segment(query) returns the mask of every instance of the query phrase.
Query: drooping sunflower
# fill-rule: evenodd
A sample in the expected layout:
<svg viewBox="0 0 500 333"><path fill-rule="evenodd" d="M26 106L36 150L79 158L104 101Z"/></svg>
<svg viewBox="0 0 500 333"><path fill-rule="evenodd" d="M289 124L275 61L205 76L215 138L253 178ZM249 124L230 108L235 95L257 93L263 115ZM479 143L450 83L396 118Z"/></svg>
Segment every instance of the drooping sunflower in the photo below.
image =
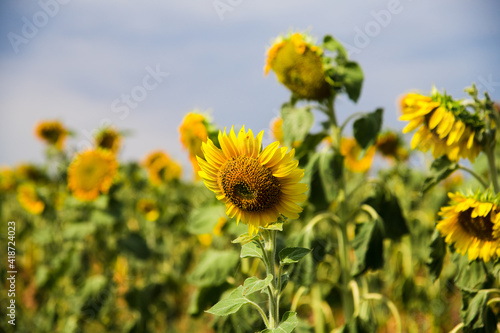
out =
<svg viewBox="0 0 500 333"><path fill-rule="evenodd" d="M157 202L151 199L139 199L137 203L137 211L144 215L145 219L149 221L153 222L157 220L160 214L159 208Z"/></svg>
<svg viewBox="0 0 500 333"><path fill-rule="evenodd" d="M411 143L411 149L418 148L425 152L430 149L434 158L445 155L452 161L457 161L461 158L465 158L474 161L482 149L481 144L477 140L477 135L480 129L484 127L477 115L469 113L461 103L453 101L449 96L440 94L437 90L433 89L431 97L413 93L407 94L402 100L401 106L403 115L399 119L410 123L403 129L403 133L407 133L418 128L413 137Z"/></svg>
<svg viewBox="0 0 500 333"><path fill-rule="evenodd" d="M400 137L395 133L391 131L387 131L387 132L380 134L377 139L376 143L376 147L377 151L383 156L387 158L402 161L406 160L408 157L408 152L402 145L402 141Z"/></svg>
<svg viewBox="0 0 500 333"><path fill-rule="evenodd" d="M30 213L34 215L38 215L42 213L45 208L45 204L38 194L35 185L32 183L23 183L18 187L17 192L17 198L19 202L24 209Z"/></svg>
<svg viewBox="0 0 500 333"><path fill-rule="evenodd" d="M94 139L95 141L95 147L99 149L110 151L111 153L116 154L121 146L122 136L117 130L111 127L106 127L100 130L99 130Z"/></svg>
<svg viewBox="0 0 500 333"><path fill-rule="evenodd" d="M149 177L151 182L155 185L159 185L177 179L179 179L182 173L182 169L180 165L169 157L165 152L161 151L155 151L147 156L143 163L147 169L149 173Z"/></svg>
<svg viewBox="0 0 500 333"><path fill-rule="evenodd" d="M15 177L20 181L28 181L36 183L44 182L47 180L47 176L43 170L39 167L33 164L28 164L24 163L17 166L15 170Z"/></svg>
<svg viewBox="0 0 500 333"><path fill-rule="evenodd" d="M350 171L362 173L368 171L371 166L376 149L376 146L370 146L365 152L363 157L359 158L363 150L354 138L350 138L342 137L340 147L340 152L344 157L344 161L345 165Z"/></svg>
<svg viewBox="0 0 500 333"><path fill-rule="evenodd" d="M458 192L448 194L450 199L448 206L442 207L438 214L444 218L437 222L436 228L445 239L448 244L453 244L457 252L462 255L467 254L470 261L474 260L479 258L485 262L500 255L500 197L492 195L489 191L483 194L479 193L464 195Z"/></svg>
<svg viewBox="0 0 500 333"><path fill-rule="evenodd" d="M83 201L91 201L96 199L100 193L107 193L113 182L113 179L117 172L118 164L114 156L111 152L102 150L87 150L77 155L71 163L68 169L68 186L75 197Z"/></svg>
<svg viewBox="0 0 500 333"><path fill-rule="evenodd" d="M218 140L222 149L218 149L210 139L201 145L205 158L197 157L201 170L199 174L208 188L216 194L217 199L225 203L226 207L226 213L230 218L235 217L237 222L241 221L249 226L249 234L257 234L260 226L264 227L271 223L276 222L281 214L292 219L298 219L302 208L296 204L305 201L307 197L304 193L307 189L307 185L299 182L305 174L303 170L297 168L299 162L293 160L294 149L287 153L288 147L279 148L279 142L274 142L261 151L262 131L255 138L251 130L246 132L244 126L237 135L232 128L229 134L219 132Z"/></svg>
<svg viewBox="0 0 500 333"><path fill-rule="evenodd" d="M265 71L266 76L271 69L276 73L278 80L300 98L314 100L322 100L331 96L331 88L326 79L322 58L324 54L323 49L315 45L307 34L295 33L286 37L279 37L268 50Z"/></svg>
<svg viewBox="0 0 500 333"><path fill-rule="evenodd" d="M58 150L62 150L64 145L65 140L68 134L67 130L60 121L45 121L38 123L35 129L36 136L43 141L51 145L55 146Z"/></svg>
<svg viewBox="0 0 500 333"><path fill-rule="evenodd" d="M208 122L205 116L199 113L193 112L189 112L184 118L179 128L180 136L180 140L184 148L189 151L189 158L193 167L196 177L198 177L198 171L200 171L196 156L202 156L201 146L204 141L205 143L208 137L208 132L207 128Z"/></svg>

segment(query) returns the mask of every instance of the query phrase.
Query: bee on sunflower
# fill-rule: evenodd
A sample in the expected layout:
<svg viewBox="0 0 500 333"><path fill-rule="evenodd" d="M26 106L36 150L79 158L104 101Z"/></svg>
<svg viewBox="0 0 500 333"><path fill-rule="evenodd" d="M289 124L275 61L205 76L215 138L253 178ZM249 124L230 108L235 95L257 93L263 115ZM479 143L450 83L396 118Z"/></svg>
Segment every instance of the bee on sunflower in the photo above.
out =
<svg viewBox="0 0 500 333"><path fill-rule="evenodd" d="M410 93L403 98L401 103L402 113L400 120L409 121L409 124L403 129L403 133L408 133L418 128L413 137L411 143L411 149L418 148L425 152L430 149L434 158L446 155L450 161L457 161L461 158L466 158L473 162L482 150L479 133L484 127L483 123L476 114L469 113L463 104L458 101L453 101L450 97L445 94L441 94L434 88L430 97L418 94Z"/></svg>
<svg viewBox="0 0 500 333"><path fill-rule="evenodd" d="M35 129L35 133L38 138L43 141L50 145L55 146L59 150L63 149L66 138L69 133L67 129L63 125L60 121L43 121L38 123Z"/></svg>
<svg viewBox="0 0 500 333"><path fill-rule="evenodd" d="M107 193L113 182L113 179L117 172L118 167L118 163L111 152L97 149L98 150L89 150L79 153L73 160L68 168L68 188L72 191L74 196L80 200L85 201L92 201L96 199L100 193Z"/></svg>
<svg viewBox="0 0 500 333"><path fill-rule="evenodd" d="M340 152L344 157L344 163L348 170L355 172L362 173L368 171L370 168L376 151L376 147L374 145L367 148L362 157L360 159L360 156L363 150L354 138L342 137L340 145Z"/></svg>
<svg viewBox="0 0 500 333"><path fill-rule="evenodd" d="M179 179L182 173L182 169L180 165L169 157L167 154L162 151L154 151L145 158L143 164L147 169L149 173L149 177L152 184L156 185L160 185L164 183Z"/></svg>
<svg viewBox="0 0 500 333"><path fill-rule="evenodd" d="M42 213L45 208L45 203L40 197L37 192L36 187L33 183L24 183L19 186L17 190L17 198L19 202L24 209L30 213L34 215L38 215Z"/></svg>
<svg viewBox="0 0 500 333"><path fill-rule="evenodd" d="M203 157L197 157L201 170L199 174L207 187L216 194L217 199L225 203L227 216L248 225L250 235L257 234L260 227L264 227L276 221L282 215L292 219L297 219L302 208L296 204L307 200L305 193L308 185L299 183L304 174L303 170L297 168L299 162L293 160L294 150L287 152L287 147L279 148L279 142L274 142L261 151L262 131L255 137L251 130L246 131L243 126L237 136L232 128L229 134L219 132L218 140L221 148L216 147L214 143L209 139L202 145Z"/></svg>
<svg viewBox="0 0 500 333"><path fill-rule="evenodd" d="M439 214L443 219L437 222L436 228L445 239L445 243L453 244L457 252L462 255L467 254L470 261L478 259L488 262L492 259L496 259L500 254L500 196L492 194L490 190L483 193L478 192L465 195L458 192L448 194L450 201L448 206L442 207Z"/></svg>
<svg viewBox="0 0 500 333"><path fill-rule="evenodd" d="M122 139L122 134L115 129L111 127L106 127L98 131L94 139L96 148L104 150L109 151L114 154L116 154L120 148Z"/></svg>

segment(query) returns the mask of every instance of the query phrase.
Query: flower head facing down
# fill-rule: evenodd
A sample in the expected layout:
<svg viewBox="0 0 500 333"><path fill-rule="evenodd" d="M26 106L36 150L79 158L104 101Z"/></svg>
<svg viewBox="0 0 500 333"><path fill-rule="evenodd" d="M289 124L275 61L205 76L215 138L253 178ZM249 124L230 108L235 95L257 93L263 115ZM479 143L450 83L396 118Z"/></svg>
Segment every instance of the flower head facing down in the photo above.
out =
<svg viewBox="0 0 500 333"><path fill-rule="evenodd" d="M410 123L403 129L403 133L407 133L418 128L413 137L411 143L411 149L418 148L425 152L430 149L434 158L445 155L452 161L457 161L461 158L467 158L473 162L480 152L482 148L477 139L477 132L483 126L477 116L468 112L459 102L454 102L449 96L443 95L434 90L432 96L430 97L412 93L407 94L403 99L401 105L403 114L399 119Z"/></svg>
<svg viewBox="0 0 500 333"><path fill-rule="evenodd" d="M109 151L114 154L116 154L121 146L122 136L118 131L111 127L107 127L98 131L94 139L96 148L104 150Z"/></svg>
<svg viewBox="0 0 500 333"><path fill-rule="evenodd" d="M407 160L409 155L407 150L402 146L402 141L400 137L396 133L388 131L378 136L376 143L376 147L377 151L383 156L387 158L396 160L401 161Z"/></svg>
<svg viewBox="0 0 500 333"><path fill-rule="evenodd" d="M470 261L480 259L486 262L500 255L500 208L498 195L496 198L489 192L482 194L478 193L469 195L465 195L458 193L449 193L450 203L446 206L441 208L439 215L443 217L436 225L437 229L445 239L446 243L453 244L457 252L462 255L467 254Z"/></svg>
<svg viewBox="0 0 500 333"><path fill-rule="evenodd" d="M34 215L38 215L42 213L45 208L45 204L38 194L35 185L32 183L24 183L19 186L17 190L17 198L19 202L24 209L30 213Z"/></svg>
<svg viewBox="0 0 500 333"><path fill-rule="evenodd" d="M362 154L363 150L354 138L350 138L342 137L340 147L340 152L344 157L344 161L345 165L350 171L362 173L367 171L370 169L376 150L376 146L371 146L365 151L363 156L360 159L360 155Z"/></svg>
<svg viewBox="0 0 500 333"><path fill-rule="evenodd" d="M180 140L184 148L189 151L189 157L193 167L196 177L198 176L198 172L200 169L197 161L196 156L202 156L201 146L204 141L205 143L208 137L208 132L207 128L208 122L205 116L199 113L193 112L189 112L184 118L179 128L180 136Z"/></svg>
<svg viewBox="0 0 500 333"><path fill-rule="evenodd" d="M255 138L251 130L246 132L244 126L236 136L232 128L229 134L220 132L218 138L222 149L218 149L210 139L202 145L205 158L197 157L201 170L199 174L208 188L216 194L217 199L225 203L226 207L226 213L230 218L235 217L237 222L241 221L249 226L249 234L258 233L260 226L264 227L271 223L276 222L281 215L294 219L298 218L302 208L296 204L307 199L305 193L308 185L299 183L305 172L297 167L299 162L293 160L294 149L287 153L288 147L279 148L279 142L274 142L261 151L262 131Z"/></svg>
<svg viewBox="0 0 500 333"><path fill-rule="evenodd" d="M265 69L265 75L272 69L276 73L278 80L300 98L314 100L323 100L331 95L331 89L329 84L326 80L323 65L323 50L312 43L307 35L299 33L295 33L287 37L281 37L277 39L267 52L267 59Z"/></svg>
<svg viewBox="0 0 500 333"><path fill-rule="evenodd" d="M147 169L149 174L149 178L152 184L156 185L160 185L174 180L179 179L182 173L182 169L180 165L169 157L165 152L161 151L155 151L147 156L143 164Z"/></svg>
<svg viewBox="0 0 500 333"><path fill-rule="evenodd" d="M73 160L68 169L68 186L75 197L83 201L91 201L96 199L100 193L107 193L113 182L113 179L117 172L118 164L113 154L108 151L98 150L87 150L77 155Z"/></svg>
<svg viewBox="0 0 500 333"><path fill-rule="evenodd" d="M157 220L160 214L159 208L157 202L153 200L149 199L139 199L137 203L137 211L143 215L144 215L145 219L149 221L153 222Z"/></svg>
<svg viewBox="0 0 500 333"><path fill-rule="evenodd" d="M36 127L35 132L37 137L41 140L46 142L47 144L55 146L58 150L62 150L64 145L65 140L68 134L67 129L63 126L61 122L57 121L44 121L39 123Z"/></svg>

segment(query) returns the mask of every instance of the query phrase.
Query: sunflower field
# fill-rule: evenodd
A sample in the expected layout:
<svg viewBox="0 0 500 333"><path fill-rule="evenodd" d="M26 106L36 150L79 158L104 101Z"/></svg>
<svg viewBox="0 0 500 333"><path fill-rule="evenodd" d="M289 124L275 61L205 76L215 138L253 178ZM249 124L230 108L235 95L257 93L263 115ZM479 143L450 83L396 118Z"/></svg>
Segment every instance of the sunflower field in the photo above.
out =
<svg viewBox="0 0 500 333"><path fill-rule="evenodd" d="M2 332L215 332L219 333L274 332L497 332L500 327L500 222L499 148L500 108L487 94L480 95L475 85L464 87L464 96L451 96L431 85L426 92L411 91L412 87L402 87L398 117L406 126L401 133L384 127L382 108L350 114L344 122L338 122L336 98L344 96L355 103L361 95L364 77L361 65L350 59L342 43L328 34L319 41L305 33L293 32L277 37L268 49L263 72L289 90L290 96L280 107L280 116L269 120L274 142L264 147L262 131L241 126L219 127L211 115L197 110L187 112L179 128L179 140L193 167L187 171L164 149L145 153L141 161L124 162L118 157L127 133L112 126L96 129L92 148L78 151L67 144L67 138L76 135L59 120L41 120L34 125L36 138L46 143L44 163L0 167L1 276ZM408 161L419 157L424 165L418 169Z"/></svg>

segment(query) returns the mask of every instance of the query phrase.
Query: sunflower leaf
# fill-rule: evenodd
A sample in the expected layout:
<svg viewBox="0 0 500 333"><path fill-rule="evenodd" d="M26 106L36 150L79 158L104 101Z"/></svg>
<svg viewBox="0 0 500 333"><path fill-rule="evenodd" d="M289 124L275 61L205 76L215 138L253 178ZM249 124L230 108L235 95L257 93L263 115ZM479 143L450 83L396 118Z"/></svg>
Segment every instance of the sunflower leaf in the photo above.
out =
<svg viewBox="0 0 500 333"><path fill-rule="evenodd" d="M312 127L314 120L313 114L308 106L300 108L296 108L289 105L291 104L283 104L281 111L281 116L283 120L283 125L282 123L284 145L289 147L293 147L294 145L303 141L309 133L311 127Z"/></svg>
<svg viewBox="0 0 500 333"><path fill-rule="evenodd" d="M282 319L277 328L271 329L266 329L260 332L263 333L290 333L294 330L298 323L297 315L296 312L289 311L284 314Z"/></svg>
<svg viewBox="0 0 500 333"><path fill-rule="evenodd" d="M343 58L343 59L347 59L347 53L345 49L342 44L331 36L330 35L326 35L323 40L323 47L328 50L332 52L337 52L337 56Z"/></svg>
<svg viewBox="0 0 500 333"><path fill-rule="evenodd" d="M206 312L216 315L221 316L226 316L233 313L237 312L243 305L250 302L243 296L243 286L240 286L232 292L228 297L221 300L208 310Z"/></svg>
<svg viewBox="0 0 500 333"><path fill-rule="evenodd" d="M319 174L325 195L326 195L326 199L330 202L336 199L338 195L338 189L337 185L342 173L344 162L343 156L335 152L331 149L320 152L318 167Z"/></svg>
<svg viewBox="0 0 500 333"><path fill-rule="evenodd" d="M357 119L353 124L353 133L356 140L361 147L365 149L372 145L376 142L377 137L382 125L382 119L383 109L377 108L374 112L366 114L360 118Z"/></svg>
<svg viewBox="0 0 500 333"><path fill-rule="evenodd" d="M465 292L463 296L463 303L461 311L461 315L464 325L464 332L474 332L478 331L485 332L496 332L497 318L487 304L489 299L487 291L481 290L472 297L473 294Z"/></svg>
<svg viewBox="0 0 500 333"><path fill-rule="evenodd" d="M223 284L226 280L234 271L239 261L238 255L236 251L231 251L207 250L200 259L200 261L194 270L188 277L189 282L201 287L208 286L215 286Z"/></svg>
<svg viewBox="0 0 500 333"><path fill-rule="evenodd" d="M432 174L425 179L422 191L425 193L430 189L453 173L454 171L458 169L458 164L450 161L445 154L439 158L435 159L431 165L430 170Z"/></svg>
<svg viewBox="0 0 500 333"><path fill-rule="evenodd" d="M354 102L357 102L361 93L362 86L364 78L364 75L362 70L358 63L351 61L347 61L344 65L344 71L345 75L344 80L344 86L349 98Z"/></svg>
<svg viewBox="0 0 500 333"><path fill-rule="evenodd" d="M382 222L378 219L362 224L353 241L353 247L355 251L356 259L356 263L353 269L353 275L357 276L365 272L370 269L375 270L383 267L384 260L383 251L383 227Z"/></svg>
<svg viewBox="0 0 500 333"><path fill-rule="evenodd" d="M260 245L257 241L253 240L251 242L247 243L242 246L241 251L240 258L256 257L257 258L263 259L262 249L261 249Z"/></svg>
<svg viewBox="0 0 500 333"><path fill-rule="evenodd" d="M301 247L287 247L289 248L285 248L279 252L280 264L283 265L296 263L300 261L303 257L311 252L311 249L309 249Z"/></svg>
<svg viewBox="0 0 500 333"><path fill-rule="evenodd" d="M244 233L235 239L230 242L235 244L238 243L242 243L240 244L244 245L250 242L256 238L258 236L256 235L251 236L247 233Z"/></svg>
<svg viewBox="0 0 500 333"><path fill-rule="evenodd" d="M444 240L436 228L433 233L430 245L430 249L431 249L430 253L429 260L426 265L428 266L429 270L431 276L433 281L438 279L442 270L444 262L444 258L446 254L447 250L446 244Z"/></svg>
<svg viewBox="0 0 500 333"><path fill-rule="evenodd" d="M262 280L255 277L251 277L246 279L244 282L242 294L245 296L247 296L251 294L261 290L267 287L271 282L273 278L273 274L268 274L266 278Z"/></svg>

